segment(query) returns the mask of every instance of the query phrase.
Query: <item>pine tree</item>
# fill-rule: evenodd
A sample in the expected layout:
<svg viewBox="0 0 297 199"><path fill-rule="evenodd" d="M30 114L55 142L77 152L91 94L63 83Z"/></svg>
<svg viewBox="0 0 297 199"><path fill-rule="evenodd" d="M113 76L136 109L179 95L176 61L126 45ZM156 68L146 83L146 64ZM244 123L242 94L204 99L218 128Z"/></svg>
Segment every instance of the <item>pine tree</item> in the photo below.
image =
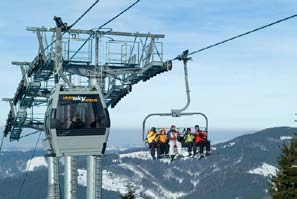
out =
<svg viewBox="0 0 297 199"><path fill-rule="evenodd" d="M134 199L136 198L136 194L135 192L136 190L134 186L130 183L127 185L126 184L127 191L128 192L123 195L121 195L121 198L124 199Z"/></svg>
<svg viewBox="0 0 297 199"><path fill-rule="evenodd" d="M273 199L292 199L297 198L297 134L295 134L291 141L292 142L288 145L284 145L282 149L282 153L278 160L279 167L279 171L278 171L276 176L272 177L270 184L269 191Z"/></svg>

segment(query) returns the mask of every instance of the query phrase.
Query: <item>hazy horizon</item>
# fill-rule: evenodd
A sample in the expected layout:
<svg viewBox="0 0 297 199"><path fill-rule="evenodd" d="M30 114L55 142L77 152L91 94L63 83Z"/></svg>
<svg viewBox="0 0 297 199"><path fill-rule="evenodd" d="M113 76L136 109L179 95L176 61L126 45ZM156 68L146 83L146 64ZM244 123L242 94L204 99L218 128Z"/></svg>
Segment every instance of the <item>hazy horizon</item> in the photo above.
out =
<svg viewBox="0 0 297 199"><path fill-rule="evenodd" d="M111 128L109 137L107 147L126 147L139 146L143 146L142 136L142 132L141 128ZM213 128L209 128L209 138L212 143L216 143L230 140L236 137L246 134L254 133L263 129L239 129ZM3 147L2 151L26 150L32 149L35 145L38 137L38 133L33 135L23 138L18 142L9 142L9 136L5 138ZM42 132L40 140L37 148L42 148L42 140L44 137L44 133ZM26 129L22 132L21 137L35 130ZM2 128L0 128L1 130L2 132Z"/></svg>

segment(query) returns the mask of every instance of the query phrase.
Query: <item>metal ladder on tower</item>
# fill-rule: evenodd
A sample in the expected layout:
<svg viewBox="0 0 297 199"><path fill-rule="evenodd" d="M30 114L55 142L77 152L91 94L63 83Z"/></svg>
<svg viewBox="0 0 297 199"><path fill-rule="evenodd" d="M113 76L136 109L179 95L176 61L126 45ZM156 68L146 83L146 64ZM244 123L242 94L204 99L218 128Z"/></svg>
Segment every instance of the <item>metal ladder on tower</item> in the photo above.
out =
<svg viewBox="0 0 297 199"><path fill-rule="evenodd" d="M94 161L96 161L95 172L95 198L97 199L101 199L102 197L102 156L96 156L96 160Z"/></svg>
<svg viewBox="0 0 297 199"><path fill-rule="evenodd" d="M77 197L77 168L76 157L74 156L72 156L71 163L71 175L72 173L71 178L72 189L71 191L72 199L76 199Z"/></svg>

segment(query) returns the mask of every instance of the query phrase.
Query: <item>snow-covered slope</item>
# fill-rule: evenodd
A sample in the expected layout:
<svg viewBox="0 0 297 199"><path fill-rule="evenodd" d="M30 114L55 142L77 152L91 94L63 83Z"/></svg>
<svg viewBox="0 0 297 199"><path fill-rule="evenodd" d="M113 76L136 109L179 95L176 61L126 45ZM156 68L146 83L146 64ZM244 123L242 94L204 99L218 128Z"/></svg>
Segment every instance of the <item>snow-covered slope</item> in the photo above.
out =
<svg viewBox="0 0 297 199"><path fill-rule="evenodd" d="M253 134L241 136L229 141L212 146L212 155L200 160L197 158L179 158L171 163L169 159L156 160L152 160L149 149L140 148L121 150L113 150L106 155L103 160L103 187L106 193L114 193L117 197L121 193L126 193L126 186L130 183L136 188L137 198L157 198L172 199L176 198L187 199L207 199L236 198L242 199L249 198L262 198L267 196L267 183L272 175L275 175L277 171L277 159L280 151L280 147L284 142L288 142L290 138L296 130L287 127L269 129ZM41 176L40 172L46 172L46 169L37 169L48 167L42 154L38 154L34 159L28 160L31 155L31 152L19 152L22 154L13 153L13 158L6 157L6 155L0 156L0 195L6 194L3 189L1 193L1 187L9 186L14 187L11 183L17 179L22 180L24 171L30 171L31 180L39 180L31 177L36 175ZM85 189L87 185L86 183L87 175L85 159L79 157L78 168L78 182L81 189ZM44 174L45 177L43 186L46 190L47 175ZM63 173L63 161L60 161L61 169L61 173ZM183 154L187 155L186 149ZM59 177L63 180L63 175ZM11 178L15 180L8 180Z"/></svg>
<svg viewBox="0 0 297 199"><path fill-rule="evenodd" d="M47 167L48 165L44 157L34 157L34 158L27 161L25 171L33 171L35 169L39 167Z"/></svg>
<svg viewBox="0 0 297 199"><path fill-rule="evenodd" d="M261 166L254 169L249 170L248 173L252 174L263 175L264 177L271 176L275 176L278 170L276 167L266 163L263 163Z"/></svg>

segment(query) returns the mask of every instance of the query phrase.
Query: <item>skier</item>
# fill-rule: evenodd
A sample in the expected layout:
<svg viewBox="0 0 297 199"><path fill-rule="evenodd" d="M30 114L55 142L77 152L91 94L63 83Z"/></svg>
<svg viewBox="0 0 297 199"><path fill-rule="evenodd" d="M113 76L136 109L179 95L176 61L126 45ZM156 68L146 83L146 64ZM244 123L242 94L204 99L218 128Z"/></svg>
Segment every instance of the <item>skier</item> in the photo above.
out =
<svg viewBox="0 0 297 199"><path fill-rule="evenodd" d="M200 130L198 125L195 125L195 129L196 131L194 136L194 140L195 140L193 149L194 153L194 155L196 155L197 147L199 147L200 158L204 157L203 156L204 145L206 148L206 155L210 155L210 143L208 139L207 141L207 134L204 132Z"/></svg>
<svg viewBox="0 0 297 199"><path fill-rule="evenodd" d="M155 154L155 148L157 148L157 156L159 159L160 155L160 145L158 141L159 141L159 137L158 135L155 127L152 127L150 131L149 131L147 135L147 139L149 146L151 150L151 155L153 159L156 159Z"/></svg>
<svg viewBox="0 0 297 199"><path fill-rule="evenodd" d="M178 138L180 133L177 130L176 132L176 128L175 125L171 125L170 129L167 133L167 138L169 141L169 154L171 157L171 161L173 161L176 154L177 156L181 151L181 144L182 143L178 142Z"/></svg>
<svg viewBox="0 0 297 199"><path fill-rule="evenodd" d="M166 132L165 128L162 128L160 131L160 135L159 133L160 139L159 138L161 157L164 156L168 155L169 149L168 141Z"/></svg>
<svg viewBox="0 0 297 199"><path fill-rule="evenodd" d="M187 128L186 133L184 136L184 138L188 151L189 154L187 155L190 156L192 155L193 144L194 136L191 132L191 128Z"/></svg>

